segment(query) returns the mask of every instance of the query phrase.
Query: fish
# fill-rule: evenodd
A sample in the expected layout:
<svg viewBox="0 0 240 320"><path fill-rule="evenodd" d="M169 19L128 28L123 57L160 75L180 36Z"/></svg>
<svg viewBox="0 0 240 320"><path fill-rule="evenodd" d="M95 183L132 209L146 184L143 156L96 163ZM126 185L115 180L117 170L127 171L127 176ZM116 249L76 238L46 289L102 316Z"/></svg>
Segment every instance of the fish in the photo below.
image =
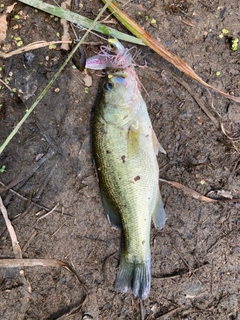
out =
<svg viewBox="0 0 240 320"><path fill-rule="evenodd" d="M121 228L123 232L123 245L121 253L119 272L115 284L115 291L125 293L131 290L136 298L144 300L149 296L151 283L151 262L150 239L151 220L156 229L160 230L165 226L166 217L159 189L159 169L156 155L160 152L166 152L158 141L148 113L146 104L143 99L140 90L140 83L133 66L131 54L123 49L122 44L115 38L110 38L111 48L114 55L108 59L106 54L106 60L96 57L85 65L89 67L93 60L95 66L100 61L99 69L107 67L100 101L94 112L92 131L92 138L93 156L98 177L101 196L104 209L108 220L114 228Z"/></svg>

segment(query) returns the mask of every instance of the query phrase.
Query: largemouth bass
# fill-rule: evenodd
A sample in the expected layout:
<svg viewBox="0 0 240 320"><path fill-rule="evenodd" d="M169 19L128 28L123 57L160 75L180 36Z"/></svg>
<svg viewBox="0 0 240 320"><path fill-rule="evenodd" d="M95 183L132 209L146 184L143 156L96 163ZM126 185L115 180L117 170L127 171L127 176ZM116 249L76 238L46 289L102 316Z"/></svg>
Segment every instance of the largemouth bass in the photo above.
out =
<svg viewBox="0 0 240 320"><path fill-rule="evenodd" d="M102 200L107 217L113 227L123 229L124 241L120 263L120 269L115 286L115 291L124 293L131 289L137 298L146 299L150 293L151 274L150 231L152 219L156 229L162 229L165 223L165 212L163 206L158 184L159 170L156 155L159 150L163 150L157 139L148 114L146 105L139 90L139 81L133 68L130 64L122 69L114 70L108 66L106 78L103 84L103 90L100 102L95 111L93 123L93 153L97 170Z"/></svg>

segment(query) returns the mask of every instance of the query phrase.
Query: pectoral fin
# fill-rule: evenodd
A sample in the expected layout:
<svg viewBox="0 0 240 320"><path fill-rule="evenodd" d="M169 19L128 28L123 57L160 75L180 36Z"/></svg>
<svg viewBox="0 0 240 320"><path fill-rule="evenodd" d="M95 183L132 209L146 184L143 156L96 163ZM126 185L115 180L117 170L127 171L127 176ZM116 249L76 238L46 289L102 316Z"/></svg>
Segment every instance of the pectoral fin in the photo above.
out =
<svg viewBox="0 0 240 320"><path fill-rule="evenodd" d="M166 154L166 151L165 150L159 142L157 138L154 130L152 128L152 140L154 148L154 150L156 154L157 155L159 151L165 154Z"/></svg>
<svg viewBox="0 0 240 320"><path fill-rule="evenodd" d="M121 220L119 214L115 211L112 205L109 200L108 200L106 195L102 188L100 186L100 189L102 200L103 205L105 212L107 216L107 218L112 227L117 229L121 228L122 225Z"/></svg>
<svg viewBox="0 0 240 320"><path fill-rule="evenodd" d="M136 118L134 121L133 120L130 127L130 131L131 130L134 132L138 132L139 130L139 122Z"/></svg>
<svg viewBox="0 0 240 320"><path fill-rule="evenodd" d="M156 229L160 230L164 227L166 220L165 210L164 209L161 196L159 192L158 200L157 200L155 208L153 212L152 217L153 222Z"/></svg>

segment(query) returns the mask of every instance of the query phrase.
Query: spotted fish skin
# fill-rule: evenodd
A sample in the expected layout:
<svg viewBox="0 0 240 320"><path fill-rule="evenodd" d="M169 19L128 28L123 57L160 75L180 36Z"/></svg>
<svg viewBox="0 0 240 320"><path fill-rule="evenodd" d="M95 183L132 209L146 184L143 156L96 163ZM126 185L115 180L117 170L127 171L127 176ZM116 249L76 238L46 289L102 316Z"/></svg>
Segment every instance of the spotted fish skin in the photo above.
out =
<svg viewBox="0 0 240 320"><path fill-rule="evenodd" d="M164 151L157 139L150 120L146 106L139 89L139 81L132 66L120 71L109 70L103 85L102 96L100 102L95 111L93 123L93 153L99 180L100 190L105 211L109 221L114 228L123 228L124 243L121 255L120 267L115 286L115 291L124 293L131 289L137 298L146 299L150 293L151 277L150 228L152 219L157 229L162 229L165 223L165 214L159 189L159 170L156 156L159 150Z"/></svg>

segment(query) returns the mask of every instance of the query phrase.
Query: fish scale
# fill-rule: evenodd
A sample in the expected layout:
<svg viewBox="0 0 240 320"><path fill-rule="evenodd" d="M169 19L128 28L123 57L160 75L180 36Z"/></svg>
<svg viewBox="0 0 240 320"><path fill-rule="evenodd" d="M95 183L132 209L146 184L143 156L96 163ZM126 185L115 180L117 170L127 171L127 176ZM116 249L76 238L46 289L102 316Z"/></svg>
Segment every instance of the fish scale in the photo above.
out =
<svg viewBox="0 0 240 320"><path fill-rule="evenodd" d="M127 151L126 137L119 138L123 135L119 135L120 130L113 125L109 125L107 134L103 135L97 145L94 151L97 168L99 168L98 173L100 185L107 190L111 199L120 215L125 231L125 238L126 246L130 252L137 256L141 257L139 243L145 242L149 234L149 227L151 219L151 215L147 217L137 214L140 212L149 212L149 201L146 196L142 198L143 193L147 195L150 186L149 185L148 176L151 175L152 168L150 162L148 167L142 165L139 161L139 156L137 155L133 158L129 158L126 154L126 159L124 163L121 158L124 153L127 154ZM140 175L140 180L135 182L134 178ZM116 141L114 138L109 141L108 136L112 137L117 136ZM110 149L112 149L111 154L106 151ZM142 258L144 259L148 257L148 253ZM145 168L143 173L140 167ZM125 144L125 148L122 147L122 143ZM142 152L146 150L138 150ZM145 222L147 219L147 227ZM158 176L156 176L157 181Z"/></svg>

